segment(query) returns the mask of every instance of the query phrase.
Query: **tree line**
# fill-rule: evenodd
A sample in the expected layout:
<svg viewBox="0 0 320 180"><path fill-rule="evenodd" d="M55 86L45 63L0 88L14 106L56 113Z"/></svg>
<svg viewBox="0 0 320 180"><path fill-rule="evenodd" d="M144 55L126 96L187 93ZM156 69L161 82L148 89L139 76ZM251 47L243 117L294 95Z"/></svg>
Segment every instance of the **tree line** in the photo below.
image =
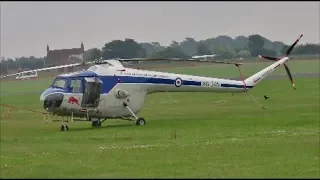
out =
<svg viewBox="0 0 320 180"><path fill-rule="evenodd" d="M127 38L123 40L114 40L105 44L102 48L94 48L86 50L84 54L84 61L90 61L98 59L123 58L142 58L146 57L151 58L170 58L174 57L179 58L190 58L191 56L200 55L216 54L218 59L224 60L225 59L245 58L256 57L260 54L267 56L281 56L284 54L291 44L287 45L279 41L271 41L261 35L255 34L248 37L243 36L239 36L234 39L228 36L223 35L215 38L209 38L205 40L196 41L194 38L187 37L181 42L174 41L168 46L163 46L158 42L147 42L139 43L133 39ZM42 68L46 65L44 63L45 57L37 57L32 56L28 57L21 57L13 59L2 57L0 63L1 71L3 72L14 69L33 69ZM304 44L302 45L297 45L291 54L294 55L320 55L320 44Z"/></svg>

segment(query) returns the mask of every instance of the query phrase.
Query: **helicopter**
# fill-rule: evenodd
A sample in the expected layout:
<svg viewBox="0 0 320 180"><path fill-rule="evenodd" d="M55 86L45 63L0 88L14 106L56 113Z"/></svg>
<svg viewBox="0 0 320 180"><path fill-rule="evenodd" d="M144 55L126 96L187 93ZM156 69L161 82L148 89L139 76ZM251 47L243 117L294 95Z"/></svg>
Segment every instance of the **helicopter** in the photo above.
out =
<svg viewBox="0 0 320 180"><path fill-rule="evenodd" d="M92 127L100 127L105 120L110 119L122 119L134 122L138 125L142 126L146 124L146 120L142 117L137 116L144 104L147 95L159 92L201 92L224 93L239 93L248 92L280 66L283 64L295 91L296 88L289 69L286 64L289 59L288 55L304 34L301 34L299 38L293 43L282 58L263 56L259 55L260 58L275 61L275 62L258 72L244 79L240 70L241 63L210 60L202 60L198 58L148 58L114 59L98 60L90 62L84 62L39 69L36 70L37 72L76 66L90 65L89 69L70 73L57 75L50 86L40 95L40 101L44 109L51 114L64 117L79 118L85 118L85 121L92 121ZM142 61L160 61L158 60L204 62L230 64L237 66L242 80L236 80L171 73L146 70L142 70L131 68L125 68L121 62ZM66 132L69 128L62 119L60 130ZM17 74L10 74L0 78L12 76Z"/></svg>

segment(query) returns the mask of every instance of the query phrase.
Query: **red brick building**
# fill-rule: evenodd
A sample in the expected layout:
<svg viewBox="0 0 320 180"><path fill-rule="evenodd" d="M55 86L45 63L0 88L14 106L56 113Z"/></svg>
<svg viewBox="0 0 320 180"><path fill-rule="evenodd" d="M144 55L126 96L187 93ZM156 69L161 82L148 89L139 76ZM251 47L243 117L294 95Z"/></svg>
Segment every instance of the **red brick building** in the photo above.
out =
<svg viewBox="0 0 320 180"><path fill-rule="evenodd" d="M80 48L64 49L59 49L51 50L49 49L49 45L47 45L47 55L45 65L47 67L62 65L70 64L75 63L81 62L83 58L84 50L84 46L82 42Z"/></svg>

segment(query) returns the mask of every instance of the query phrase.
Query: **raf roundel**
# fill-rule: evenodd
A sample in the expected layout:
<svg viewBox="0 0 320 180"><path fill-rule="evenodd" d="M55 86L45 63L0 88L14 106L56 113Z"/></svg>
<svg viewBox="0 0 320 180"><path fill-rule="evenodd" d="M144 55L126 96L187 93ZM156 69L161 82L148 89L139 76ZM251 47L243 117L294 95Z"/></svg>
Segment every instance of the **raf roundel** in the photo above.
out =
<svg viewBox="0 0 320 180"><path fill-rule="evenodd" d="M180 78L176 78L175 83L174 83L176 87L180 87L182 84L182 79Z"/></svg>

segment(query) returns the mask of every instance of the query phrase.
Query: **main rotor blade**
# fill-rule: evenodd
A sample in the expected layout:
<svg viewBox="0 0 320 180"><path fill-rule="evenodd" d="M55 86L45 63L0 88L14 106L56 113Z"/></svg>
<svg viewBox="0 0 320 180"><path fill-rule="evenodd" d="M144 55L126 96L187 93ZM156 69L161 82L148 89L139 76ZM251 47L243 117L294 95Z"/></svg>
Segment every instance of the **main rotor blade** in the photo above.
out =
<svg viewBox="0 0 320 180"><path fill-rule="evenodd" d="M232 62L224 61L208 60L199 59L189 58L132 58L130 59L115 59L122 62L137 61L178 61L201 62L219 63L226 64L231 64L240 65L243 63Z"/></svg>
<svg viewBox="0 0 320 180"><path fill-rule="evenodd" d="M264 59L276 61L281 59L279 58L266 56L257 55L261 58L265 58Z"/></svg>
<svg viewBox="0 0 320 180"><path fill-rule="evenodd" d="M285 55L285 57L287 57L295 46L300 40L302 38L303 34L301 34L299 38L293 43L287 51Z"/></svg>
<svg viewBox="0 0 320 180"><path fill-rule="evenodd" d="M21 74L19 73L13 73L15 74L11 74L5 75L0 77L1 79L4 78L13 76Z"/></svg>
<svg viewBox="0 0 320 180"><path fill-rule="evenodd" d="M63 68L70 67L81 66L85 64L83 63L76 63L74 64L70 64L66 65L56 66L45 68L36 69L25 71L20 72L18 73L10 74L2 76L1 75L1 79L7 77L18 75L21 73L24 73L37 71L37 72L50 70Z"/></svg>
<svg viewBox="0 0 320 180"><path fill-rule="evenodd" d="M284 66L288 75L291 82L294 90L296 90L296 89L292 76L288 67L285 63Z"/></svg>
<svg viewBox="0 0 320 180"><path fill-rule="evenodd" d="M115 58L116 60L123 61L147 61L162 60L187 60L189 59L183 58L129 58L125 59L119 58Z"/></svg>

